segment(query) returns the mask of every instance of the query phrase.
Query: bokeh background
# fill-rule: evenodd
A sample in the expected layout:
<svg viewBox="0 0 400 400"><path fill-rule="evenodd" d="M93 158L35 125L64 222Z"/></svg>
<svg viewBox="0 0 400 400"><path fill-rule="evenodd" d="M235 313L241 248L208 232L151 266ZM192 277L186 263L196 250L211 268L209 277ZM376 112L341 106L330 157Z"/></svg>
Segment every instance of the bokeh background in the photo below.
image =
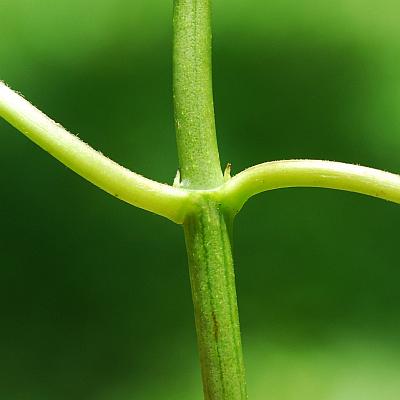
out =
<svg viewBox="0 0 400 400"><path fill-rule="evenodd" d="M189 400L202 398L185 250L182 229L166 220L122 203L85 182L0 120L0 399L11 400ZM237 284L250 399L265 400L396 400L400 398L400 272L399 249L400 207L356 194L316 189L289 189L259 195L247 204L234 225ZM400 4L393 0L338 0L317 2L309 0L219 0L214 2L214 81L217 122L222 163L233 162L233 172L269 159L314 158L344 161L400 172ZM177 168L171 97L172 0L0 0L0 77L62 124L111 158L146 176L171 184Z"/></svg>

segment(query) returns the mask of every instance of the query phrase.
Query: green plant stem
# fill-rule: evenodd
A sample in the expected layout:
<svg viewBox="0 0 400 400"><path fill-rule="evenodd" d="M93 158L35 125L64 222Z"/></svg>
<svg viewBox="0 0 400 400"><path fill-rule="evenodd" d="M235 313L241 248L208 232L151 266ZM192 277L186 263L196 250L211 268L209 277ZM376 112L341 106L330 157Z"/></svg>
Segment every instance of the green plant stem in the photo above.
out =
<svg viewBox="0 0 400 400"><path fill-rule="evenodd" d="M116 163L95 150L48 117L26 100L0 81L0 115L34 142L67 166L80 175L112 195L128 203L166 217L177 223L182 223L185 215L190 206L189 195L186 191L153 181L131 171Z"/></svg>
<svg viewBox="0 0 400 400"><path fill-rule="evenodd" d="M395 174L367 167L337 162L317 160L283 160L260 164L247 169L241 172L228 181L219 191L222 201L232 214L236 214L250 197L258 193L280 188L297 187L315 187L335 189L360 193L394 202L400 204L400 176Z"/></svg>
<svg viewBox="0 0 400 400"><path fill-rule="evenodd" d="M180 188L173 187L150 180L128 170L99 153L60 126L0 81L0 115L29 138L67 166L91 182L118 198L136 206L166 217L177 223L183 223L186 241L205 400L243 400L247 398L236 295L232 253L231 236L233 218L249 197L261 192L280 188L300 186L331 188L361 193L400 203L400 176L370 168L334 162L314 160L294 160L270 162L251 167L224 183L219 157L215 129L212 92L211 65L211 29L210 16L211 0L174 0L174 99L177 142L182 182L176 183Z"/></svg>
<svg viewBox="0 0 400 400"><path fill-rule="evenodd" d="M204 396L206 400L246 400L246 392L245 377L241 343L231 244L229 233L231 226L230 216L224 216L219 206L211 197L203 196L199 206L198 211L189 215L184 224L185 235L190 269L190 276L194 306L196 327L203 382Z"/></svg>
<svg viewBox="0 0 400 400"><path fill-rule="evenodd" d="M231 218L223 213L221 204L214 200L213 189L222 185L223 177L220 165L215 130L211 77L211 5L209 0L174 0L174 98L178 153L183 187L200 191L196 210L187 214L184 227L188 258L204 392L205 400L242 400L246 398L246 390L236 295L231 245L229 233Z"/></svg>
<svg viewBox="0 0 400 400"><path fill-rule="evenodd" d="M173 80L176 134L182 186L193 189L207 189L219 186L223 183L223 176L221 170L216 137L212 88L211 43L211 31L210 16L211 0L174 0L174 16L173 20L174 32L173 65L174 69Z"/></svg>

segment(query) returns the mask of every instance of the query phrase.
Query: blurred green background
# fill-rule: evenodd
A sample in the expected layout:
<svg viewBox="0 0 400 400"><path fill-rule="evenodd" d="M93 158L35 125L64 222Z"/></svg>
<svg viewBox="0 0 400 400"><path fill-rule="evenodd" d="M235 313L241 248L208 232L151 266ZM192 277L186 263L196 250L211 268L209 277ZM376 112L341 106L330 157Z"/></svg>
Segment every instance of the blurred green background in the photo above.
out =
<svg viewBox="0 0 400 400"><path fill-rule="evenodd" d="M81 179L0 120L1 149L0 164L0 400L121 400L144 399L198 400L202 397L185 249L181 229L165 220L117 201ZM354 194L315 189L291 189L262 194L250 201L235 222L236 275L250 399L293 400L396 400L400 398L400 277L399 244L400 208L392 204ZM270 0L219 0L214 2L214 81L217 122L222 163L232 162L234 174L253 164L269 160L293 158L315 158L348 161L400 173L400 7L398 1L348 0L316 1ZM1 0L0 5L0 78L80 137L124 165L151 178L171 183L177 168L171 97L171 29L172 0L85 0Z"/></svg>

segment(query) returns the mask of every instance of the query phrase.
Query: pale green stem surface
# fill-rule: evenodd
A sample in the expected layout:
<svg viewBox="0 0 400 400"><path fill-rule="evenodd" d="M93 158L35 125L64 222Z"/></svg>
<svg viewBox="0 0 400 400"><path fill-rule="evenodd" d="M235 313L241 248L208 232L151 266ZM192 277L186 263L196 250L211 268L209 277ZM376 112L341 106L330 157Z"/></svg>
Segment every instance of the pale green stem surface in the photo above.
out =
<svg viewBox="0 0 400 400"><path fill-rule="evenodd" d="M173 78L174 101L176 134L182 186L193 189L207 189L217 187L223 183L223 176L221 170L216 138L212 86L211 49L211 29L210 18L211 0L175 0L173 23L174 29L173 62L174 71Z"/></svg>
<svg viewBox="0 0 400 400"><path fill-rule="evenodd" d="M331 161L313 160L283 160L279 161L268 162L251 167L241 172L229 180L224 186L219 189L223 203L228 207L233 214L237 213L251 196L262 192L281 188L298 187L314 187L335 189L359 193L398 203L400 203L400 176L395 174L367 167Z"/></svg>
<svg viewBox="0 0 400 400"><path fill-rule="evenodd" d="M220 187L224 181L220 165L215 129L211 76L211 0L174 0L174 98L177 144L182 182L181 187L200 192L196 210L188 213L184 223L184 227L188 258L203 384L204 396L206 400L246 400L246 388L240 334L231 244L229 232L231 220L223 211L220 203L213 198L213 189Z"/></svg>
<svg viewBox="0 0 400 400"><path fill-rule="evenodd" d="M186 191L153 181L131 171L121 166L95 150L48 117L21 96L7 87L4 83L0 81L0 116L23 133L30 139L74 171L110 194L128 203L166 217L177 223L182 223L186 212L189 207L189 195Z"/></svg>

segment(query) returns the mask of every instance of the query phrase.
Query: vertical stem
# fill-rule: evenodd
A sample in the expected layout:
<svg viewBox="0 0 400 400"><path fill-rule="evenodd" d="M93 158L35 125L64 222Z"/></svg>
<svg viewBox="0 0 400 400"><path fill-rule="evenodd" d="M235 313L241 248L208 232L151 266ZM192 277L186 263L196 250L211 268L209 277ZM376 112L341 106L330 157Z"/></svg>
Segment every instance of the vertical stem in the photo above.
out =
<svg viewBox="0 0 400 400"><path fill-rule="evenodd" d="M174 0L174 38L173 61L174 70L173 81L176 133L181 176L183 186L195 189L213 188L223 183L223 178L221 170L216 138L212 86L211 41L211 0Z"/></svg>
<svg viewBox="0 0 400 400"><path fill-rule="evenodd" d="M220 205L209 196L203 194L199 196L198 208L184 220L184 227L195 316L205 400L242 400L247 399L241 342L231 244L229 233L231 220L221 209ZM211 0L174 0L174 99L177 142L181 176L183 186L192 189L207 189L217 187L223 183L223 176L221 171L215 129L212 89L211 66Z"/></svg>
<svg viewBox="0 0 400 400"><path fill-rule="evenodd" d="M188 257L198 343L202 373L204 396L206 400L243 400L247 398L240 332L231 244L229 233L229 219L224 216L219 207L212 199L205 199L201 202L198 212L188 217L184 224L186 242Z"/></svg>

